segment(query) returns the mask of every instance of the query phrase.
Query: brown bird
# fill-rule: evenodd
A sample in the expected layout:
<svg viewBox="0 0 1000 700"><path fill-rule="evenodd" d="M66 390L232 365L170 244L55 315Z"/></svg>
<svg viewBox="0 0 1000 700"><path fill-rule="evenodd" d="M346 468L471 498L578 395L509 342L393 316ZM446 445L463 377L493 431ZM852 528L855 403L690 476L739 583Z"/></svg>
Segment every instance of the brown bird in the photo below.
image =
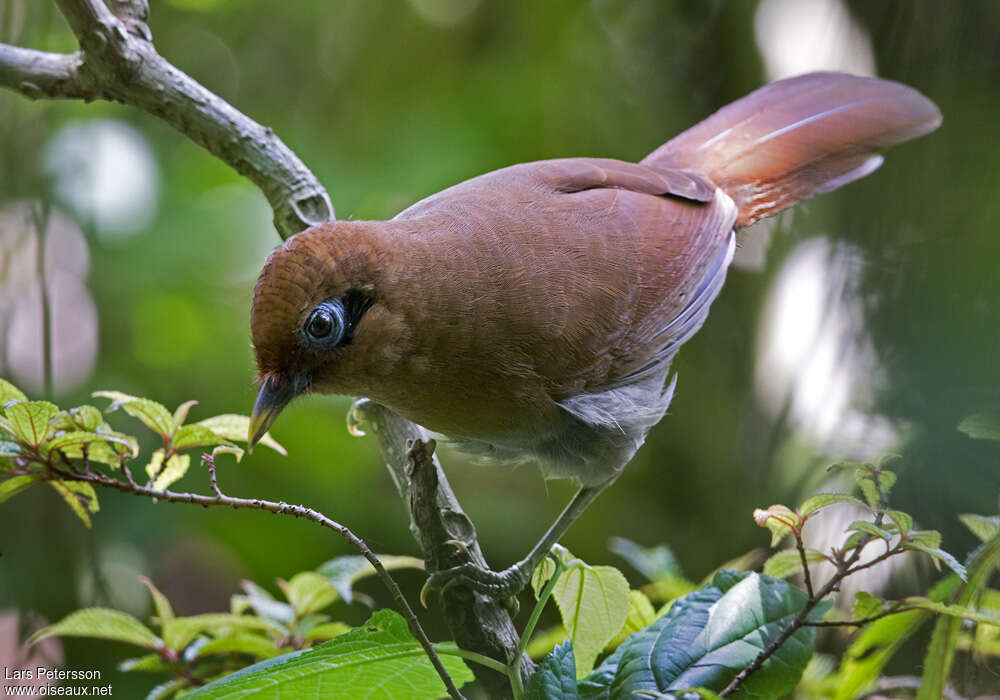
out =
<svg viewBox="0 0 1000 700"><path fill-rule="evenodd" d="M390 221L327 222L291 237L270 255L255 287L251 323L261 390L253 410L250 443L259 439L290 400L306 392L366 396L477 454L503 461L534 459L546 477L574 479L581 489L527 557L504 571L494 572L467 565L433 575L431 586L461 582L497 596L515 593L574 520L619 475L669 405L676 380L667 381L671 359L704 322L732 260L737 230L813 195L826 192L871 173L882 163L881 150L936 129L942 117L933 103L909 87L887 80L819 72L770 84L729 105L654 151L638 164L603 158L568 158L515 165L471 179L418 202Z"/></svg>

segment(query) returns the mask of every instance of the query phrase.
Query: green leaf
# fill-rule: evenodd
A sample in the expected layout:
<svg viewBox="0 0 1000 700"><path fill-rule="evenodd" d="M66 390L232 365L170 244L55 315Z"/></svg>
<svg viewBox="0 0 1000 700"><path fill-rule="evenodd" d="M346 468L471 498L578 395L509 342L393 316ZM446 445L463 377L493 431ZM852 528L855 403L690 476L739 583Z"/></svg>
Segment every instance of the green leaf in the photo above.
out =
<svg viewBox="0 0 1000 700"><path fill-rule="evenodd" d="M630 605L630 589L627 581L620 571L611 566L591 566L573 558L569 552L563 550L562 557L568 566L554 586L552 594L559 610L568 638L573 644L578 677L583 677L591 670L597 656L624 626L628 616ZM555 571L555 564L547 558L536 571L532 581L537 597L545 583Z"/></svg>
<svg viewBox="0 0 1000 700"><path fill-rule="evenodd" d="M990 625L1000 627L1000 617L976 609L966 605L948 604L923 597L911 597L903 598L902 604L907 606L914 607L940 614Z"/></svg>
<svg viewBox="0 0 1000 700"><path fill-rule="evenodd" d="M913 518L908 514L904 512L896 510L889 510L885 513L892 521L895 526L897 532L902 535L910 532L913 527Z"/></svg>
<svg viewBox="0 0 1000 700"><path fill-rule="evenodd" d="M41 473L34 474L16 476L0 481L0 503L1 503L29 488L43 477Z"/></svg>
<svg viewBox="0 0 1000 700"><path fill-rule="evenodd" d="M958 431L963 433L974 439L991 440L1000 440L1000 416L995 413L975 413L969 415L961 421L957 427Z"/></svg>
<svg viewBox="0 0 1000 700"><path fill-rule="evenodd" d="M888 531L869 522L865 521L854 521L845 529L848 531L855 531L888 541L892 539L892 534Z"/></svg>
<svg viewBox="0 0 1000 700"><path fill-rule="evenodd" d="M848 503L868 511L868 507L864 502L857 498L848 494L834 493L820 493L809 498L801 504L798 510L803 517L807 517L821 509L834 504L841 503Z"/></svg>
<svg viewBox="0 0 1000 700"><path fill-rule="evenodd" d="M786 506L780 504L776 504L764 509L756 509L753 514L754 520L758 526L765 527L772 533L771 547L775 547L783 538L795 529L801 528L803 521L800 515Z"/></svg>
<svg viewBox="0 0 1000 700"><path fill-rule="evenodd" d="M172 415L174 425L178 428L184 424L188 416L190 408L198 404L198 400L189 400L179 405Z"/></svg>
<svg viewBox="0 0 1000 700"><path fill-rule="evenodd" d="M435 700L445 694L444 686L419 645L409 634L405 620L392 610L379 610L363 626L304 652L296 652L262 662L220 679L185 696L186 700L253 698L317 698L330 696L331 689L336 689L337 697L373 700ZM441 661L458 686L474 678L462 661L444 654Z"/></svg>
<svg viewBox="0 0 1000 700"><path fill-rule="evenodd" d="M73 512L89 529L91 525L90 513L96 513L99 509L98 499L91 485L87 482L71 481L47 481L49 485L60 494Z"/></svg>
<svg viewBox="0 0 1000 700"><path fill-rule="evenodd" d="M578 700L580 696L577 686L576 675L576 663L573 650L572 642L566 641L554 647L552 652L543 659L531 680L527 693L527 700Z"/></svg>
<svg viewBox="0 0 1000 700"><path fill-rule="evenodd" d="M162 633L164 642L169 648L181 651L200 634L209 633L218 636L224 636L239 630L268 630L279 636L287 634L287 630L282 626L268 620L249 615L237 615L222 613L208 613L199 615L184 617L177 617L164 624Z"/></svg>
<svg viewBox="0 0 1000 700"><path fill-rule="evenodd" d="M778 552L771 556L764 565L763 573L772 577L781 579L802 572L801 557L797 549L787 549ZM809 563L828 561L828 557L820 551L813 549L805 549L806 559Z"/></svg>
<svg viewBox="0 0 1000 700"><path fill-rule="evenodd" d="M924 671L916 700L930 700L942 697L950 672L956 645L963 621L959 618L945 615L937 620L924 661ZM987 586L990 577L1000 564L1000 535L996 535L979 547L968 559L968 578L960 587L953 602L959 606L970 606L977 595ZM940 597L931 595L932 600L936 600Z"/></svg>
<svg viewBox="0 0 1000 700"><path fill-rule="evenodd" d="M219 436L209 428L199 424L193 424L180 427L177 431L173 439L172 444L175 450L191 449L189 448L221 445L232 446L232 443L228 440Z"/></svg>
<svg viewBox="0 0 1000 700"><path fill-rule="evenodd" d="M631 637L580 685L581 697L589 699L628 698L638 692L659 693L702 687L717 691L723 688L773 640L802 609L807 600L805 593L783 581L759 574L724 571L717 574L711 584L675 602L667 615ZM793 690L812 654L815 632L813 627L802 627L766 661L761 669L749 677L743 687L748 696L779 697ZM830 605L823 602L810 612L809 619L819 619Z"/></svg>
<svg viewBox="0 0 1000 700"><path fill-rule="evenodd" d="M317 572L326 577L335 588L345 602L351 603L353 599L353 584L365 577L370 576L376 573L369 561L360 555L347 556L337 557L326 562L317 568ZM386 570L391 571L405 568L424 569L424 562L420 559L408 556L388 555L377 555Z"/></svg>
<svg viewBox="0 0 1000 700"><path fill-rule="evenodd" d="M651 624L657 619L655 610L647 596L643 592L636 590L631 590L628 616L623 627L608 644L607 648L615 649L623 643L630 635L643 629Z"/></svg>
<svg viewBox="0 0 1000 700"><path fill-rule="evenodd" d="M307 639L324 641L332 639L341 635L347 632L351 629L348 625L342 622L331 622L317 625L303 635Z"/></svg>
<svg viewBox="0 0 1000 700"><path fill-rule="evenodd" d="M0 408L2 408L11 401L24 402L28 401L27 396L19 389L7 380L0 378Z"/></svg>
<svg viewBox="0 0 1000 700"><path fill-rule="evenodd" d="M683 577L683 573L672 551L665 545L660 545L653 547L644 547L628 539L621 537L611 537L608 542L608 549L624 559L634 568L641 573L648 579L653 582Z"/></svg>
<svg viewBox="0 0 1000 700"><path fill-rule="evenodd" d="M50 451L57 450L62 450L70 457L76 457L82 455L82 451L77 448L97 442L112 443L126 447L130 452L138 447L133 439L113 433L99 433L80 431L64 432L43 445L44 450Z"/></svg>
<svg viewBox="0 0 1000 700"><path fill-rule="evenodd" d="M909 533L907 539L929 548L939 548L941 544L942 538L940 532L932 530L918 531Z"/></svg>
<svg viewBox="0 0 1000 700"><path fill-rule="evenodd" d="M164 467L164 450L160 448L153 452L150 462L146 466L146 473L153 480L152 488L158 490L164 490L185 475L190 465L190 455L172 454Z"/></svg>
<svg viewBox="0 0 1000 700"><path fill-rule="evenodd" d="M112 412L120 408L130 415L140 420L151 430L164 437L168 437L173 434L175 427L173 416L162 404L152 400L133 396L115 391L97 391L91 396L111 399L112 403L106 412Z"/></svg>
<svg viewBox="0 0 1000 700"><path fill-rule="evenodd" d="M249 417L236 414L222 414L199 421L196 425L207 427L217 435L228 440L239 442L247 442L249 430ZM285 448L272 438L269 433L265 433L259 444L268 446L283 455L287 455Z"/></svg>
<svg viewBox="0 0 1000 700"><path fill-rule="evenodd" d="M180 664L167 662L158 654L154 653L128 659L120 663L118 669L124 672L143 672L170 673L180 669Z"/></svg>
<svg viewBox="0 0 1000 700"><path fill-rule="evenodd" d="M232 455L238 463L240 462L244 454L244 450L236 446L223 445L219 445L214 447L211 453L212 458L214 459L221 455L226 454Z"/></svg>
<svg viewBox="0 0 1000 700"><path fill-rule="evenodd" d="M144 576L139 576L139 581L147 587L152 597L161 628L167 623L175 617L171 604L164 594L156 587L150 579Z"/></svg>
<svg viewBox="0 0 1000 700"><path fill-rule="evenodd" d="M317 612L329 606L338 598L337 590L328 578L318 573L311 571L298 573L282 587L286 596L296 613L297 617L302 618Z"/></svg>
<svg viewBox="0 0 1000 700"><path fill-rule="evenodd" d="M44 401L19 402L5 409L4 414L8 422L13 435L29 445L37 447L43 442L50 431L49 421L59 412L58 407L49 402Z"/></svg>
<svg viewBox="0 0 1000 700"><path fill-rule="evenodd" d="M254 634L236 632L230 635L211 640L202 646L196 654L196 658L202 658L207 656L225 654L243 654L263 659L272 658L280 654L281 650L276 647L274 641L266 637Z"/></svg>
<svg viewBox="0 0 1000 700"><path fill-rule="evenodd" d="M271 619L281 623L291 623L295 617L295 611L289 604L275 600L265 589L248 580L243 580L240 585L245 590L245 595L234 595L231 599L231 614L241 614L249 608L253 609L258 616Z"/></svg>
<svg viewBox="0 0 1000 700"><path fill-rule="evenodd" d="M158 637L137 619L123 612L104 608L86 608L72 613L59 622L38 631L29 638L27 644L32 645L50 636L72 636L119 641L150 649L158 649L161 643Z"/></svg>
<svg viewBox="0 0 1000 700"><path fill-rule="evenodd" d="M72 408L69 412L75 426L82 431L94 432L103 424L103 416L100 410L94 406L90 405L85 405L80 407Z"/></svg>
<svg viewBox="0 0 1000 700"><path fill-rule="evenodd" d="M184 690L190 685L190 681L186 678L181 677L170 680L156 686L146 695L145 700L167 700L173 698L178 698L182 696L178 691Z"/></svg>
<svg viewBox="0 0 1000 700"><path fill-rule="evenodd" d="M884 612L886 604L884 600L868 593L864 591L859 591L855 596L855 601L852 610L852 618L856 620L864 619Z"/></svg>
<svg viewBox="0 0 1000 700"><path fill-rule="evenodd" d="M1000 516L988 516L972 514L963 514L959 516L960 521L977 537L984 542L995 536L1000 530Z"/></svg>

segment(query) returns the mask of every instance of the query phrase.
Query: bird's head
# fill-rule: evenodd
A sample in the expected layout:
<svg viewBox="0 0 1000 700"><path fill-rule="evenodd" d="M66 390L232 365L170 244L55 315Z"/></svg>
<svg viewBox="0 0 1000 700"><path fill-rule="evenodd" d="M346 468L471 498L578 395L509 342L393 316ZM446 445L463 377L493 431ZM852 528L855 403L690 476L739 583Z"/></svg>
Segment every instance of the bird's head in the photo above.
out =
<svg viewBox="0 0 1000 700"><path fill-rule="evenodd" d="M398 336L399 320L382 302L380 286L386 250L380 244L380 222L329 222L293 236L269 255L254 290L251 317L251 330L258 372L259 393L252 414L249 439L250 448L262 437L284 407L297 396L307 392L361 394L365 392L365 378L378 372L387 348L392 348Z"/></svg>

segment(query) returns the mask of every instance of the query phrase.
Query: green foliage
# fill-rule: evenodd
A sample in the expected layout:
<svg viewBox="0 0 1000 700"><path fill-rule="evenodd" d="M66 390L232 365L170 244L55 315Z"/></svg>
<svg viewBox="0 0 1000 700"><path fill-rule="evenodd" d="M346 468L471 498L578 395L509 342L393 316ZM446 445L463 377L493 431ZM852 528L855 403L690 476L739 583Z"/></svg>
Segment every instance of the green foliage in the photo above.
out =
<svg viewBox="0 0 1000 700"><path fill-rule="evenodd" d="M48 483L87 527L91 526L91 515L99 511L99 502L91 481L101 473L92 471L99 464L120 470L139 455L139 441L137 437L112 430L97 407L85 405L63 410L51 402L29 400L23 392L9 382L0 379L0 503L40 482ZM229 414L212 417L192 426L184 424L194 400L183 403L172 414L159 402L114 391L99 391L93 395L113 400L106 412L113 413L119 409L137 418L158 436L163 446L151 452L145 467L149 487L158 490L167 489L186 474L191 464L191 455L181 451L199 448L212 448L212 456L228 452L240 460L243 451L232 440L246 440L246 431L231 438L234 430L250 423L248 418ZM268 436L262 442L283 453L284 449ZM221 433L213 431L212 425L218 426Z"/></svg>
<svg viewBox="0 0 1000 700"><path fill-rule="evenodd" d="M591 566L575 558L566 550L559 548L558 555L567 569L556 583L552 591L569 639L573 644L578 677L582 677L590 671L597 656L619 632L625 624L630 611L630 591L628 582L618 569L608 566ZM538 597L545 585L556 571L556 564L548 558L535 572L531 583Z"/></svg>
<svg viewBox="0 0 1000 700"><path fill-rule="evenodd" d="M410 634L402 617L391 611L379 610L364 625L341 635L334 640L314 647L307 653L295 652L256 664L219 680L185 696L197 700L236 698L321 697L325 691L329 698L329 689L336 688L337 698L362 697L389 700L404 698L415 700L433 700L440 697L445 689L419 644ZM461 661L446 656L443 661L450 675L460 685L472 679L472 674Z"/></svg>
<svg viewBox="0 0 1000 700"><path fill-rule="evenodd" d="M531 681L527 695L527 700L576 700L580 698L576 677L576 664L572 642L566 641L557 646L541 663Z"/></svg>
<svg viewBox="0 0 1000 700"><path fill-rule="evenodd" d="M351 603L353 599L353 585L358 581L376 573L374 568L368 560L359 555L338 557L330 560L318 567L317 571L329 580L330 584L335 588L345 602ZM394 555L378 555L384 568L389 571L406 568L412 568L423 569L423 561L414 557Z"/></svg>

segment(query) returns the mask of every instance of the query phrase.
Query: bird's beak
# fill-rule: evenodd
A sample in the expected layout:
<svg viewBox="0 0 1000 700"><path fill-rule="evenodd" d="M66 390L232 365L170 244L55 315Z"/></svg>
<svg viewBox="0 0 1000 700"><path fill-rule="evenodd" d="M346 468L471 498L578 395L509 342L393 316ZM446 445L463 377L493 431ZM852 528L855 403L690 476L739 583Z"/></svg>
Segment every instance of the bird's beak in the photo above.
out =
<svg viewBox="0 0 1000 700"><path fill-rule="evenodd" d="M265 434L283 409L295 396L297 382L292 379L285 379L269 376L263 381L251 415L248 438L248 451L252 451L253 447Z"/></svg>

